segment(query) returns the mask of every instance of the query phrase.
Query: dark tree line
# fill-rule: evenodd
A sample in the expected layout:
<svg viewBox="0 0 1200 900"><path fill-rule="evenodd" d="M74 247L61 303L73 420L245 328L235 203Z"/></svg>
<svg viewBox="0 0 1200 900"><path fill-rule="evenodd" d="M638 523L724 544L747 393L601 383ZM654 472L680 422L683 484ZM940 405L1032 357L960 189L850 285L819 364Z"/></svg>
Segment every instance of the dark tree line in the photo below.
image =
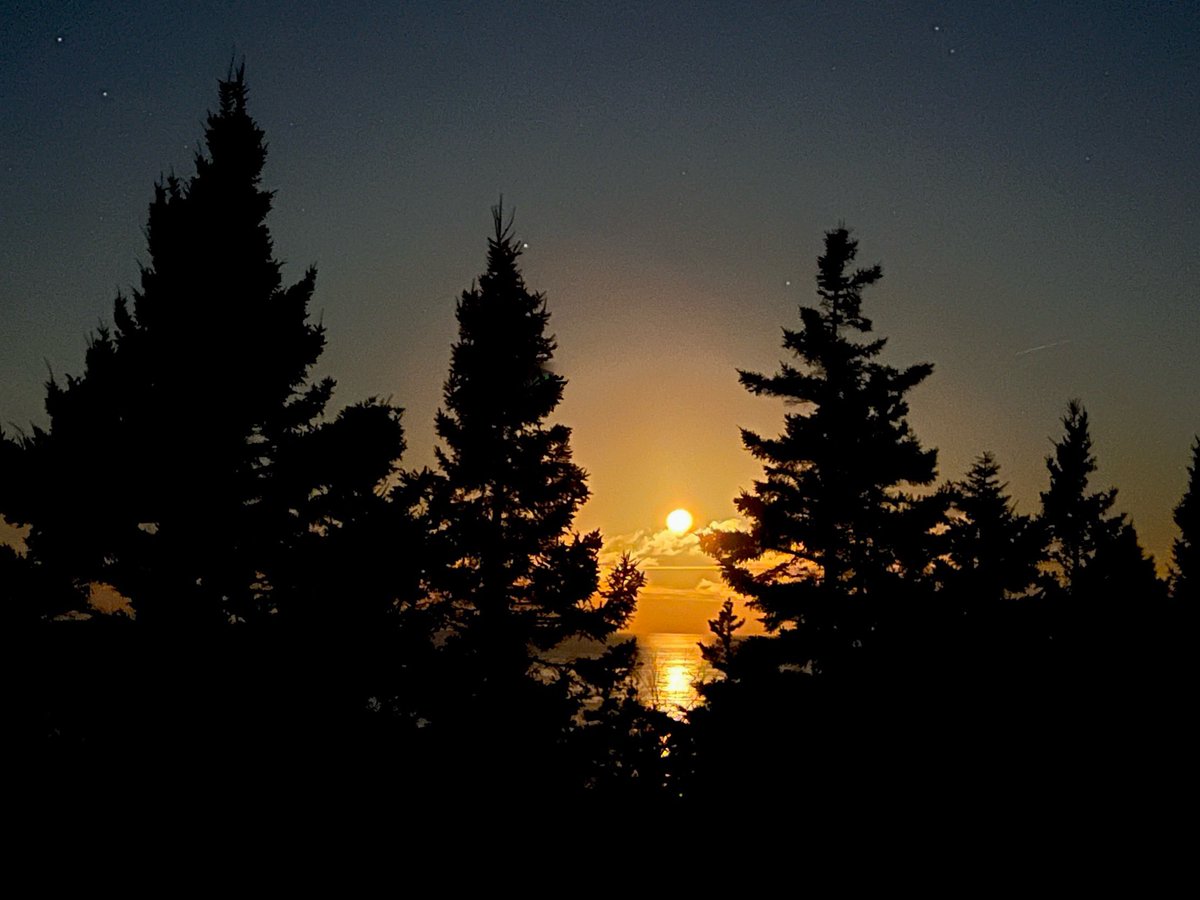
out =
<svg viewBox="0 0 1200 900"><path fill-rule="evenodd" d="M548 367L555 349L544 298L526 287L517 264L521 248L498 206L484 274L458 302L459 331L436 428L441 439L437 471L404 471L402 410L375 397L326 415L335 382L309 378L325 344L324 330L309 317L317 272L285 286L266 222L273 195L261 186L265 138L249 114L243 69L224 80L190 179L169 176L156 185L146 230L148 256L137 291L115 300L112 325L90 339L83 374L47 383L48 428L2 437L0 511L11 524L29 526L24 555L5 547L0 562L9 622L23 631L23 695L16 730L34 755L77 766L115 753L141 772L170 768L187 758L189 770L218 783L259 772L365 767L380 781L423 794L476 793L494 788L545 794L658 789L664 779L658 716L637 703L631 675L636 651L631 641L580 660L553 653L565 640L585 639L600 647L632 616L644 577L628 559L599 583L600 534L576 534L573 519L588 494L584 472L572 462L569 428L550 421L566 383ZM100 594L124 604L114 615L96 615L90 603Z"/></svg>
<svg viewBox="0 0 1200 900"><path fill-rule="evenodd" d="M1169 718L1182 702L1197 580L1199 438L1180 505L1169 583L1161 580L1111 489L1097 490L1088 415L1079 401L1068 403L1037 513L1018 513L992 453L983 451L961 480L937 485L936 450L924 447L908 423L908 394L933 373L930 363L893 368L863 311L864 293L883 277L880 266L856 267L857 243L843 226L828 233L817 266L817 306L800 308L800 328L783 332L791 357L775 374L739 373L747 390L790 403L780 435L741 434L764 474L734 502L750 527L702 537L730 588L747 599L769 633L741 640L732 601L709 623L715 637L702 653L723 677L702 687L706 704L683 725L641 705L635 688L636 644L613 640L633 614L645 577L627 557L601 582L599 533L579 534L572 523L589 490L564 426L552 421L566 383L550 366L556 347L544 296L524 284L512 222L497 205L483 275L460 296L434 470L404 470L402 410L375 397L327 414L335 382L310 377L326 338L309 313L317 272L286 286L266 223L273 195L260 185L267 146L249 111L242 69L224 79L191 178L160 180L150 206L140 284L89 341L83 374L47 383L48 427L0 437L0 515L29 530L24 553L0 546L0 586L20 692L9 713L18 744L59 772L118 758L128 772L238 785L266 777L362 778L418 799L504 797L537 804L588 798L710 802L750 765L768 789L838 802L936 771L967 777L984 754L1011 753L1005 772L1029 774L1024 742L1131 746L1128 729L1170 740ZM97 615L96 597L120 598L119 611ZM574 640L595 652L564 652Z"/></svg>
<svg viewBox="0 0 1200 900"><path fill-rule="evenodd" d="M772 376L741 372L747 390L789 401L782 434L769 439L743 430L745 448L763 463L763 477L735 501L750 529L708 533L701 546L720 562L726 580L760 615L768 635L737 640L731 606L709 624L715 638L704 654L726 677L701 688L708 702L693 718L698 786L720 783L723 773L750 765L766 767L771 789L837 804L920 779L926 792L979 784L980 765L990 765L996 784L1045 787L1054 777L1087 779L1108 767L1147 763L1148 746L1159 760L1181 759L1180 712L1186 706L1192 613L1188 595L1196 468L1175 516L1183 536L1176 543L1170 593L1125 515L1113 512L1118 491L1092 489L1096 468L1086 411L1077 399L1069 403L1047 464L1049 485L1037 514L1017 513L992 452L981 452L964 479L934 489L936 452L923 449L907 423L906 394L932 372L929 364L896 369L876 361L885 341L866 339L872 324L861 312L862 292L881 278L880 267L853 268L858 246L844 227L829 232L817 268L818 307L800 307L801 330L784 330L784 346L795 358ZM1063 772L1028 754L1029 745L1050 743L1081 761Z"/></svg>

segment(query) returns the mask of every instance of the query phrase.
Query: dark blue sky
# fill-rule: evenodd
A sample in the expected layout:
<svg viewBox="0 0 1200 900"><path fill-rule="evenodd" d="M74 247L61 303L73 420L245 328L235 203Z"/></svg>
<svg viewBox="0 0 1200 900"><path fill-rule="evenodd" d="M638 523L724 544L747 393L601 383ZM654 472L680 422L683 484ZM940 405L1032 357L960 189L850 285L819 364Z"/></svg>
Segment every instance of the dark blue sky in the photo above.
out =
<svg viewBox="0 0 1200 900"><path fill-rule="evenodd" d="M1191 437L1200 427L1200 153L1200 3L798 3L290 4L229 3L7 3L0 15L0 423L40 422L46 359L59 374L80 372L86 333L110 316L114 292L135 282L153 180L172 169L184 176L232 52L246 58L252 110L271 143L265 182L279 192L270 225L291 279L312 261L320 267L314 313L323 314L330 342L320 368L339 379L338 404L380 393L407 407L411 465L432 461L433 421L454 335L453 300L483 266L490 207L501 192L516 211L530 285L547 293L569 391L561 411L594 494L579 524L616 533L657 526L668 509L686 504L704 521L732 515L732 498L758 471L739 445L737 425L777 431L784 409L740 390L734 368L774 369L782 326L797 325L796 304L809 301L822 232L843 221L856 230L864 262L882 261L886 277L864 300L894 364L934 361L936 373L912 395L912 423L925 444L939 447L942 477L959 477L980 450L994 449L1025 512L1046 483L1044 460L1068 397L1080 396L1090 411L1101 474L1161 562L1174 535L1169 512L1182 493Z"/></svg>

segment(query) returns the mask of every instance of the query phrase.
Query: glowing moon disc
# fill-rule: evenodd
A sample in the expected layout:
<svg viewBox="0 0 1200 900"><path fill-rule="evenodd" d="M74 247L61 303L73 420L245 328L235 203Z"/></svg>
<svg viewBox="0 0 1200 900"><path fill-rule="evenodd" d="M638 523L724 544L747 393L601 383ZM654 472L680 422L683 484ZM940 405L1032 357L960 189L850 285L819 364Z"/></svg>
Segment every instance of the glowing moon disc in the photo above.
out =
<svg viewBox="0 0 1200 900"><path fill-rule="evenodd" d="M673 532L677 534L682 534L688 531L693 525L693 516L686 510L681 508L673 511L668 515L666 522L668 528Z"/></svg>

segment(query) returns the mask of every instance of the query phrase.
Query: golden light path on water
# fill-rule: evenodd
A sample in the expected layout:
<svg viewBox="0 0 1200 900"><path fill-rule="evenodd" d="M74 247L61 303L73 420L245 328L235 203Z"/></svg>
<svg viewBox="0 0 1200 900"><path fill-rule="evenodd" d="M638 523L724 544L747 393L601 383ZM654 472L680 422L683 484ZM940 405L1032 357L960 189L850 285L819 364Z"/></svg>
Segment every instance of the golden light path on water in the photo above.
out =
<svg viewBox="0 0 1200 900"><path fill-rule="evenodd" d="M701 701L695 687L697 682L711 679L715 674L701 655L698 643L712 635L682 633L637 634L639 657L637 680L640 699L646 705L662 711L676 718L682 718Z"/></svg>
<svg viewBox="0 0 1200 900"><path fill-rule="evenodd" d="M681 720L702 701L695 684L720 676L702 657L699 647L700 640L711 640L711 634L672 633L616 634L610 640L610 644L617 644L632 638L636 639L638 654L634 677L639 702ZM548 654L549 660L564 661L584 657L594 658L602 653L605 645L585 640L572 640L563 643Z"/></svg>

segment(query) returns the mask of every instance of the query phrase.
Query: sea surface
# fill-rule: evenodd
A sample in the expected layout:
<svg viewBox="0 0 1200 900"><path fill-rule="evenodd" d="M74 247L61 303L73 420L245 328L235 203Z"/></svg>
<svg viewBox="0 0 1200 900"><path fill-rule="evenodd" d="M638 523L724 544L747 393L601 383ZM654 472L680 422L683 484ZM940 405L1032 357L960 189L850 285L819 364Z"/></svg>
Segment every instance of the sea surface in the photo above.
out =
<svg viewBox="0 0 1200 900"><path fill-rule="evenodd" d="M635 677L639 700L646 706L662 711L678 719L683 719L689 711L702 702L696 684L719 676L704 660L699 649L699 642L713 636L695 633L649 633L643 634L619 633L610 637L609 644L614 645L633 638L637 641L638 657ZM553 659L566 660L583 656L593 657L602 653L604 645L594 641L573 640L562 643L548 654Z"/></svg>
<svg viewBox="0 0 1200 900"><path fill-rule="evenodd" d="M716 674L702 657L698 645L702 640L711 639L712 635L679 633L636 634L639 660L637 675L639 695L644 704L680 719L701 702L695 687L696 683L710 680Z"/></svg>

